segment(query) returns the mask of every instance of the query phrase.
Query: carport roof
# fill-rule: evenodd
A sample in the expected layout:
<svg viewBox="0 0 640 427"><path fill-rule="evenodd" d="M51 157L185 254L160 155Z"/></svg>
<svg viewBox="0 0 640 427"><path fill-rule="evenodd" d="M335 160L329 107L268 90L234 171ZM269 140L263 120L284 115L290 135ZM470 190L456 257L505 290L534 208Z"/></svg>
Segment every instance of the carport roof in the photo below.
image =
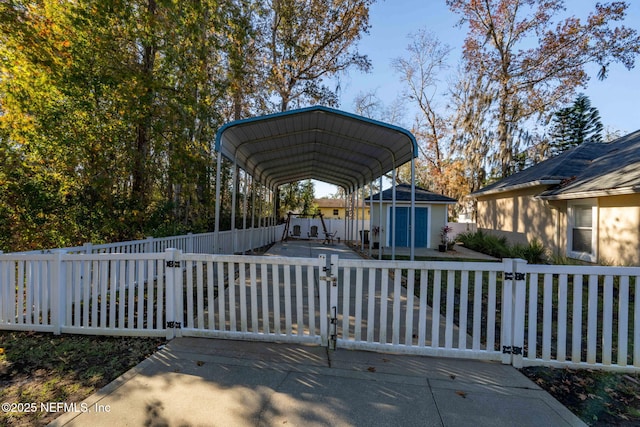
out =
<svg viewBox="0 0 640 427"><path fill-rule="evenodd" d="M220 153L269 187L307 179L315 179L337 185L349 190L366 184L409 161L418 154L417 144L414 136L408 130L392 125L342 111L321 106L305 108L230 122L221 127L216 136L216 151Z"/></svg>

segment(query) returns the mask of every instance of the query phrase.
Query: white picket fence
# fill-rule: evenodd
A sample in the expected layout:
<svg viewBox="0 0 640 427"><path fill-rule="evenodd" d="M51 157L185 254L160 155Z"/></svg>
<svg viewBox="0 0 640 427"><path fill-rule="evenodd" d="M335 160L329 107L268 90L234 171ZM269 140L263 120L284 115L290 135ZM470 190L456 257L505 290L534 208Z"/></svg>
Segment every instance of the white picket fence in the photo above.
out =
<svg viewBox="0 0 640 427"><path fill-rule="evenodd" d="M339 347L431 355L499 360L516 366L541 365L640 371L640 278L640 267L531 266L520 260L504 260L500 263L382 261L343 259L337 256L312 258L198 254L169 249L164 252L132 254L94 253L0 254L0 329L108 335L163 336L169 339L181 335L313 343Z"/></svg>
<svg viewBox="0 0 640 427"><path fill-rule="evenodd" d="M280 239L284 229L284 224L273 226L256 228L229 230L219 232L217 245L216 249L216 232L194 234L190 233L185 235L158 238L150 237L140 240L101 244L87 243L81 246L21 252L23 254L40 254L58 252L91 254L96 253L126 253L130 254L151 253L158 253L170 248L178 249L188 253L210 253L227 254L242 253L268 245Z"/></svg>
<svg viewBox="0 0 640 427"><path fill-rule="evenodd" d="M515 364L561 366L579 368L603 368L614 370L640 369L640 267L567 266L545 265L529 265L520 260L515 270L525 275L515 278L513 296L513 323L514 339L513 346L517 349L522 348L522 353L515 356Z"/></svg>

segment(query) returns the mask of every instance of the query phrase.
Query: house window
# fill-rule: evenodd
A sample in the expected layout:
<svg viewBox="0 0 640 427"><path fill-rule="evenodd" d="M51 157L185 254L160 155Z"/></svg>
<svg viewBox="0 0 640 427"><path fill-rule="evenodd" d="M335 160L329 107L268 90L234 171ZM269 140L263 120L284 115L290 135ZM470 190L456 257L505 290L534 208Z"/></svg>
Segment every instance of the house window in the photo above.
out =
<svg viewBox="0 0 640 427"><path fill-rule="evenodd" d="M597 209L595 201L587 201L583 200L568 206L568 256L593 262L597 261L596 245L597 241Z"/></svg>
<svg viewBox="0 0 640 427"><path fill-rule="evenodd" d="M339 210L337 209L333 209L333 216L338 216L339 214Z"/></svg>

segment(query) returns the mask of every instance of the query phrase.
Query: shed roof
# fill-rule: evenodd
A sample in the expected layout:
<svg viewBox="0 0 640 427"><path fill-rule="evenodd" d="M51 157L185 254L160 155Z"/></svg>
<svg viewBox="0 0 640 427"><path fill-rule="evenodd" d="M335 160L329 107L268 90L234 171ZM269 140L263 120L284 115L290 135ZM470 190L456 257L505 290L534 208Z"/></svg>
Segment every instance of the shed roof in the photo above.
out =
<svg viewBox="0 0 640 427"><path fill-rule="evenodd" d="M437 193L431 192L425 189L415 186L415 199L416 203L423 202L446 204L455 204L457 200ZM408 184L398 184L396 187L396 201L405 202L411 202L411 186ZM393 188L390 188L382 191L382 201L392 201L393 192ZM380 199L380 192L372 196L372 200L376 201ZM368 202L371 199L367 199Z"/></svg>
<svg viewBox="0 0 640 427"><path fill-rule="evenodd" d="M216 150L269 187L306 179L316 179L348 189L355 189L396 168L409 161L418 154L415 137L408 131L402 128L346 112L321 106L316 106L230 122L219 129L216 137Z"/></svg>

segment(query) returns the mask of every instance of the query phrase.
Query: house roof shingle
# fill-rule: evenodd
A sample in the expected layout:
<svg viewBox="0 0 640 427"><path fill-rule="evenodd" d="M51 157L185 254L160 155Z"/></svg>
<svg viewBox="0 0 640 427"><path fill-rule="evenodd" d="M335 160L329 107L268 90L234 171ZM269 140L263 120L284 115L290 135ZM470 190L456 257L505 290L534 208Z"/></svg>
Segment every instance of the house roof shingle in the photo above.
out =
<svg viewBox="0 0 640 427"><path fill-rule="evenodd" d="M561 154L487 186L471 194L475 197L514 190L532 186L544 185L548 187L538 195L542 198L555 199L594 197L601 194L626 194L640 191L640 130L608 143L598 143L588 142Z"/></svg>

